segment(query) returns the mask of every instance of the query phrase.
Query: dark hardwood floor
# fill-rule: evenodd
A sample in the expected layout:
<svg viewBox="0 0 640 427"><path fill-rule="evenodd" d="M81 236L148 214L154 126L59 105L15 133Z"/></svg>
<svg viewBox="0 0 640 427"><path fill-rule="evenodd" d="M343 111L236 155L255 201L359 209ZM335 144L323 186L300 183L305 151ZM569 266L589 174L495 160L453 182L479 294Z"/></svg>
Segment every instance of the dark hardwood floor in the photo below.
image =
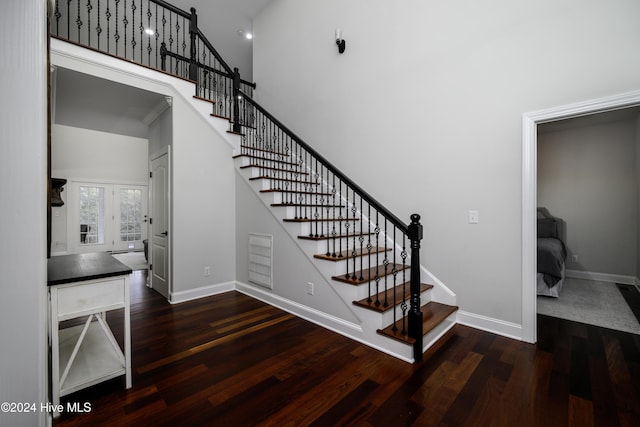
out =
<svg viewBox="0 0 640 427"><path fill-rule="evenodd" d="M413 366L236 292L232 292L172 306L144 285L145 275L136 271L132 276L132 304L133 388L125 391L123 379L115 379L64 397L63 402L91 403L91 413L61 415L54 426L307 426L621 426L640 425L640 336L543 316L538 316L538 345L531 345L457 324L438 348L429 350L422 362ZM116 316L108 316L115 328L121 325Z"/></svg>

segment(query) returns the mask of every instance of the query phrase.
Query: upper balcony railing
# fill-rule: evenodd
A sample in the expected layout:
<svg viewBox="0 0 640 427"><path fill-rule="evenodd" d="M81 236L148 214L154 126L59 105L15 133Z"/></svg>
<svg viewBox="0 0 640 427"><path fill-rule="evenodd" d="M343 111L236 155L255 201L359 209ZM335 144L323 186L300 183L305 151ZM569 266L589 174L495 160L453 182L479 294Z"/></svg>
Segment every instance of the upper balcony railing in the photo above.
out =
<svg viewBox="0 0 640 427"><path fill-rule="evenodd" d="M251 96L256 85L239 78L239 72L228 65L198 28L198 18L194 8L187 12L162 0L56 0L51 26L52 36L154 69L161 70L194 81L196 85L196 96L210 100L214 103L214 114L228 118L233 122L237 121L233 114L237 109L237 97L234 97L234 79L239 79L237 88Z"/></svg>

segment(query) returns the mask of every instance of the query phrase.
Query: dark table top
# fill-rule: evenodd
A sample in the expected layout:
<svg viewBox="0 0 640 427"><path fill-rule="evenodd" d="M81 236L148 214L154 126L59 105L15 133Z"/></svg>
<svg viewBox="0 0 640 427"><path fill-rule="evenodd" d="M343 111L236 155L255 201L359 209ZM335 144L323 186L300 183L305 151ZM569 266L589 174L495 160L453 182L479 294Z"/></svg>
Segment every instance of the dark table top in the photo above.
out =
<svg viewBox="0 0 640 427"><path fill-rule="evenodd" d="M110 253L103 252L101 253L92 253L74 254L51 257L48 261L48 286L57 285L61 284L123 275L130 274L132 269L114 258Z"/></svg>

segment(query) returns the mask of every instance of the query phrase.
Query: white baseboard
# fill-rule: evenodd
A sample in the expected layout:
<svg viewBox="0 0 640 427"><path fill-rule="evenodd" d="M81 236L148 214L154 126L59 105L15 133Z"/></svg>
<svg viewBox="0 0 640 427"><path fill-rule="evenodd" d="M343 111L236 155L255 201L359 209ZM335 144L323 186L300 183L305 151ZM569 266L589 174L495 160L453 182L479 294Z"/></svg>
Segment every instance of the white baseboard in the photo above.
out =
<svg viewBox="0 0 640 427"><path fill-rule="evenodd" d="M235 290L235 282L232 281L198 288L185 291L171 292L169 301L171 304L175 304L197 299L222 293Z"/></svg>
<svg viewBox="0 0 640 427"><path fill-rule="evenodd" d="M458 310L457 315L457 319L458 323L464 325L489 332L518 340L522 340L522 326L520 325L476 314Z"/></svg>
<svg viewBox="0 0 640 427"><path fill-rule="evenodd" d="M235 290L251 297L259 300L317 324L338 333L352 337L362 336L362 329L361 325L350 322L282 297L260 287L246 284L240 282L236 282Z"/></svg>
<svg viewBox="0 0 640 427"><path fill-rule="evenodd" d="M625 284L636 284L640 283L640 281L637 277L631 276L603 273L585 271L575 270L565 270L565 276L568 277L580 279L590 280L607 282Z"/></svg>

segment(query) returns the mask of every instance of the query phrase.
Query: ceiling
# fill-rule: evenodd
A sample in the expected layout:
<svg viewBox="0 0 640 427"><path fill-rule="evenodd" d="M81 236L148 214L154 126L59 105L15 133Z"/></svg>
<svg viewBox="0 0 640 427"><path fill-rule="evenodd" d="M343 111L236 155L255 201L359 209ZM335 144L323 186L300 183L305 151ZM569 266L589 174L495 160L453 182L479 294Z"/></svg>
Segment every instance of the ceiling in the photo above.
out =
<svg viewBox="0 0 640 427"><path fill-rule="evenodd" d="M148 127L144 120L150 113L160 107L166 101L164 96L115 82L101 79L74 71L58 67L55 74L55 98L54 123L64 125L142 138L148 138ZM239 67L243 79L250 80L252 73L252 41L245 38L239 31L252 32L252 20L273 0L169 0L170 3L186 11L192 7L196 8L199 28L231 67Z"/></svg>
<svg viewBox="0 0 640 427"><path fill-rule="evenodd" d="M148 135L148 124L144 121L150 113L166 104L165 96L116 82L98 78L71 70L58 67L55 72L54 81L55 88L54 123L61 125L76 127L146 139Z"/></svg>

